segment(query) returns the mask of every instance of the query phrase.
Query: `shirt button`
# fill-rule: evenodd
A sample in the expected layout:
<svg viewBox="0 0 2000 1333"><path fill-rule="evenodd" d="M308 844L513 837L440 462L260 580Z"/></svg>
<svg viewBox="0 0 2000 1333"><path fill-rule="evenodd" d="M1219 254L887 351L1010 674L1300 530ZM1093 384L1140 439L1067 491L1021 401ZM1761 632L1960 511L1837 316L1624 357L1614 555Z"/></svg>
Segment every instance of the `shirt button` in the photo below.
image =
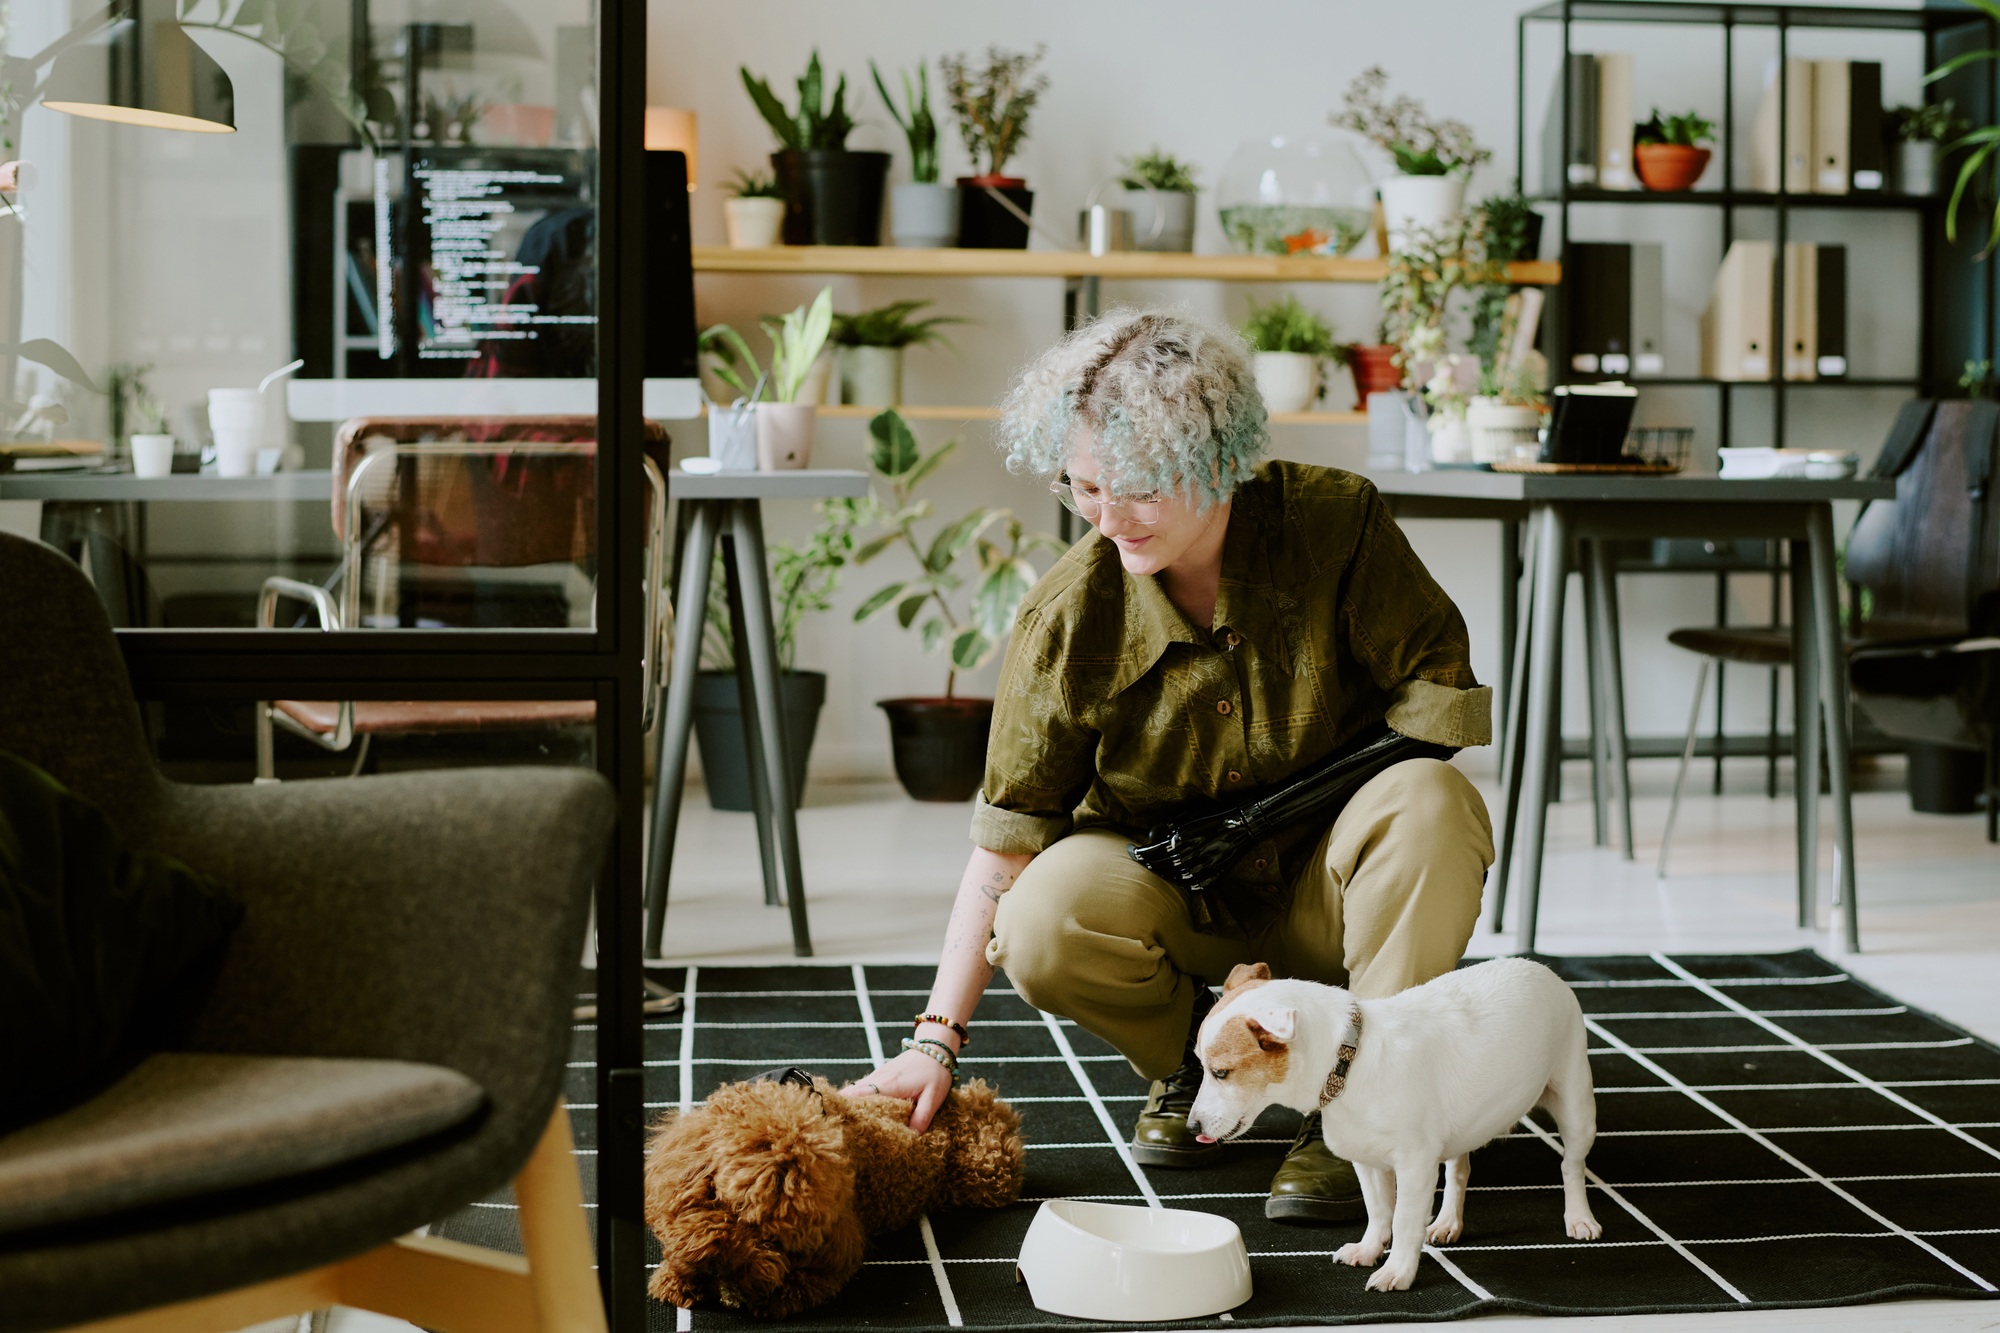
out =
<svg viewBox="0 0 2000 1333"><path fill-rule="evenodd" d="M1231 713L1234 708L1228 699L1218 700L1216 707L1218 714L1227 715Z"/></svg>
<svg viewBox="0 0 2000 1333"><path fill-rule="evenodd" d="M1253 865L1255 869L1261 871L1265 869L1268 863L1266 858L1255 858Z"/></svg>
<svg viewBox="0 0 2000 1333"><path fill-rule="evenodd" d="M1226 779L1228 782L1233 783L1240 781L1242 776L1239 771L1232 770L1227 772Z"/></svg>
<svg viewBox="0 0 2000 1333"><path fill-rule="evenodd" d="M1228 647L1233 649L1239 645L1241 641L1240 636L1233 631L1226 634L1225 641Z"/></svg>

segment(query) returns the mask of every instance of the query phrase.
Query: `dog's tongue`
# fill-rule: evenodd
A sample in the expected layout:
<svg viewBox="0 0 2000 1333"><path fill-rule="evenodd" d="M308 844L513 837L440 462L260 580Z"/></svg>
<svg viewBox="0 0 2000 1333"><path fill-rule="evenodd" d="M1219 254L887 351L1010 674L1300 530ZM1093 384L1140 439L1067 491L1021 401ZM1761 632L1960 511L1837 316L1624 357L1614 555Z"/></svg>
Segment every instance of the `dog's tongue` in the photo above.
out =
<svg viewBox="0 0 2000 1333"><path fill-rule="evenodd" d="M1196 1136L1199 1143L1208 1144L1216 1142L1214 1138L1205 1134L1197 1134Z"/></svg>

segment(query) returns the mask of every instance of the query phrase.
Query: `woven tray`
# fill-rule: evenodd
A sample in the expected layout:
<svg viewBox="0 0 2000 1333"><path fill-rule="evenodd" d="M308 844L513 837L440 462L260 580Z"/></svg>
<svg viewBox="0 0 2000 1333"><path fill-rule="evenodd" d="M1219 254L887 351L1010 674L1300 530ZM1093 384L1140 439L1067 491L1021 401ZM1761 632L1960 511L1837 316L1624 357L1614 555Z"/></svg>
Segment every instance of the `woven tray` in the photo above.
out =
<svg viewBox="0 0 2000 1333"><path fill-rule="evenodd" d="M1667 462L1625 462L1610 464L1577 464L1502 461L1491 464L1493 471L1503 473L1668 475L1682 471L1681 464Z"/></svg>

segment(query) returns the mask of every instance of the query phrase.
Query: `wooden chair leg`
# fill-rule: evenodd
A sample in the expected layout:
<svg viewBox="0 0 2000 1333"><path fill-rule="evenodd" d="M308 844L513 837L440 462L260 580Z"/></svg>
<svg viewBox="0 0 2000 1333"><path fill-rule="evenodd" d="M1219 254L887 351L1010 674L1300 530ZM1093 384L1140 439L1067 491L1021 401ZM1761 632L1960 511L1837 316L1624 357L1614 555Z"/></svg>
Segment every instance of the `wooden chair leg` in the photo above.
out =
<svg viewBox="0 0 2000 1333"><path fill-rule="evenodd" d="M520 1225L539 1312L542 1333L607 1333L607 1324L595 1266L595 1254L575 1160L567 1110L560 1099L544 1135L514 1182Z"/></svg>

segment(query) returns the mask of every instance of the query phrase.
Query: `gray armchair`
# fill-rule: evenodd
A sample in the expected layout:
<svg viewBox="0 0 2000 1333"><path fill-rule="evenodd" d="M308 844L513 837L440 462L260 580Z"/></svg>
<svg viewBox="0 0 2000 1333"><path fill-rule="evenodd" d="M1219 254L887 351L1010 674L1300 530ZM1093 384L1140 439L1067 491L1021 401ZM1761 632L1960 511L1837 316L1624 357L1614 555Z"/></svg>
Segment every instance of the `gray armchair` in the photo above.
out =
<svg viewBox="0 0 2000 1333"><path fill-rule="evenodd" d="M176 856L224 881L247 905L217 987L184 1052L155 1058L95 1101L0 1139L0 1333L57 1328L175 1305L172 1327L229 1329L334 1303L372 1308L442 1330L588 1333L604 1324L559 1091L569 1047L569 1016L589 897L614 813L608 786L595 773L550 769L472 770L268 786L193 787L166 781L154 765L119 653L100 604L79 569L47 547L0 535L0 747L22 755L104 810L131 844ZM406 1235L514 1179L527 1259ZM7 1180L43 1188L54 1212L6 1215ZM260 1162L227 1120L249 1114L272 1146ZM91 1188L49 1190L68 1170ZM379 1114L329 1114L346 1105L377 1107ZM115 1327L145 1328L152 1316L135 1314Z"/></svg>

